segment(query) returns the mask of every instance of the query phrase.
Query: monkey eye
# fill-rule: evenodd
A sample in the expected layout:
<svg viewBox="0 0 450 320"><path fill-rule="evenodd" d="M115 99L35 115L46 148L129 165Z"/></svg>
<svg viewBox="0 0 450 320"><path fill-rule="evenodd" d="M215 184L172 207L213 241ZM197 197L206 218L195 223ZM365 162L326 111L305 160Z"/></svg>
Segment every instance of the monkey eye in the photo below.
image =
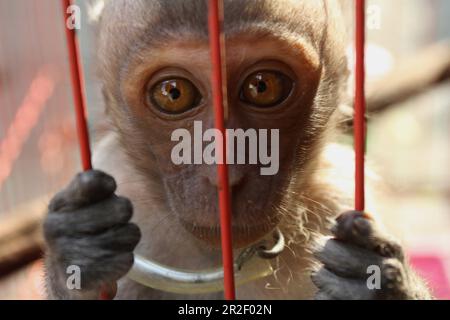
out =
<svg viewBox="0 0 450 320"><path fill-rule="evenodd" d="M165 80L159 82L150 89L148 94L151 101L154 104L163 112L171 114L179 114L187 111L197 106L201 99L199 91L191 81L183 78L174 78Z"/></svg>
<svg viewBox="0 0 450 320"><path fill-rule="evenodd" d="M241 89L240 97L241 101L248 103L257 107L266 108L276 106L287 98L291 92L293 87L293 81L288 77L280 72L272 71L259 71L252 74L246 78Z"/></svg>

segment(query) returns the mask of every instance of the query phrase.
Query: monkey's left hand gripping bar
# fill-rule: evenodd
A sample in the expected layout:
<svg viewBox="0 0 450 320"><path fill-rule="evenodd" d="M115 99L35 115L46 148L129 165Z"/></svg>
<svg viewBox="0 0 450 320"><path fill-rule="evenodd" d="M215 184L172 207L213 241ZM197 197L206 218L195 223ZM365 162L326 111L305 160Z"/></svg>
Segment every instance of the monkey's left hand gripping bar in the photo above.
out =
<svg viewBox="0 0 450 320"><path fill-rule="evenodd" d="M83 170L87 171L92 169L90 144L89 139L89 134L87 122L86 101L81 63L79 46L76 35L75 29L68 26L67 23L72 18L70 15L70 8L72 4L72 0L61 0L63 10L69 60L72 87L76 120L78 138L79 142L81 159ZM99 300L109 300L114 298L116 291L115 284L112 288L100 288Z"/></svg>

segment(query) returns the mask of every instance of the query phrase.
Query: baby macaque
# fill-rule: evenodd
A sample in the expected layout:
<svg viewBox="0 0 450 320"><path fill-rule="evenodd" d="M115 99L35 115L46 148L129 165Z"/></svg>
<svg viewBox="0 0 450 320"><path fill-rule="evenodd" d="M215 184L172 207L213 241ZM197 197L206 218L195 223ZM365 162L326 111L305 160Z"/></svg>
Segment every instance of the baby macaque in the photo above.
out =
<svg viewBox="0 0 450 320"><path fill-rule="evenodd" d="M333 143L339 111L338 107L344 100L348 71L345 49L347 42L339 2L335 0L224 0L224 32L226 39L226 71L227 93L226 129L278 132L278 137L269 135L265 141L278 165L268 174L261 174L267 163L234 163L229 165L230 191L232 199L232 236L235 254L270 236L277 227L285 237L286 247L272 262L276 272L269 276L238 286L237 297L243 299L430 299L427 289L410 269L400 245L382 232L374 217L364 213L347 211L352 205L353 153ZM44 227L47 246L46 267L48 295L54 299L97 299L104 288L114 288L117 281L117 299L223 298L222 292L193 295L176 294L147 287L124 277L133 265L134 252L173 267L197 270L221 266L221 258L216 166L208 161L173 163L173 151L181 142L172 135L180 128L193 136L196 121L205 130L215 127L210 82L211 67L208 41L207 0L108 0L105 4L98 26L98 66L110 129L94 148L94 166L97 170L81 173L51 201ZM81 288L75 289L67 287L67 267L75 265L81 269ZM370 267L379 267L380 288L372 288L367 285ZM238 157L251 158L252 144L244 142L245 149L233 148ZM200 146L205 151L208 143L200 136Z"/></svg>

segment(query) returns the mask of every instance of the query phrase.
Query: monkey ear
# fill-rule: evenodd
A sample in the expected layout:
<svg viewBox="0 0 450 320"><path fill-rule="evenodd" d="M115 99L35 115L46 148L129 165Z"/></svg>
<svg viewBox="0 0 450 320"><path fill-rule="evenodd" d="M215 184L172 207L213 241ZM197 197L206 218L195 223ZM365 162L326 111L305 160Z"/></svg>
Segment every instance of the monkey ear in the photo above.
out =
<svg viewBox="0 0 450 320"><path fill-rule="evenodd" d="M106 0L88 0L87 3L87 10L89 22L93 23L97 23L100 19L105 5Z"/></svg>

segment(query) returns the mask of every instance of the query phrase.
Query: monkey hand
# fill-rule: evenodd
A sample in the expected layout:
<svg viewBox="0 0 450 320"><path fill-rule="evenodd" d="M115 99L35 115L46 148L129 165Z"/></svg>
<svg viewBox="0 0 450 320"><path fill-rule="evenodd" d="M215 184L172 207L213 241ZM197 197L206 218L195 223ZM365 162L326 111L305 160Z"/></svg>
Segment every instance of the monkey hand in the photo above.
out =
<svg viewBox="0 0 450 320"><path fill-rule="evenodd" d="M78 174L71 183L50 201L48 214L44 222L44 235L47 247L46 264L47 286L50 298L61 299L98 299L103 293L115 295L116 281L127 273L133 264L133 251L141 236L139 228L130 222L133 210L131 202L127 198L115 196L116 185L115 180L110 176L100 171L94 170Z"/></svg>
<svg viewBox="0 0 450 320"><path fill-rule="evenodd" d="M392 299L396 300L417 299L432 299L426 287L410 268L405 260L404 252L399 244L383 234L376 225L372 218L362 212L350 211L337 218L335 225L331 228L334 238L328 240L316 250L315 255L322 267L312 273L312 280L318 289L315 299L320 300L352 300L356 299L367 300L377 300Z"/></svg>

